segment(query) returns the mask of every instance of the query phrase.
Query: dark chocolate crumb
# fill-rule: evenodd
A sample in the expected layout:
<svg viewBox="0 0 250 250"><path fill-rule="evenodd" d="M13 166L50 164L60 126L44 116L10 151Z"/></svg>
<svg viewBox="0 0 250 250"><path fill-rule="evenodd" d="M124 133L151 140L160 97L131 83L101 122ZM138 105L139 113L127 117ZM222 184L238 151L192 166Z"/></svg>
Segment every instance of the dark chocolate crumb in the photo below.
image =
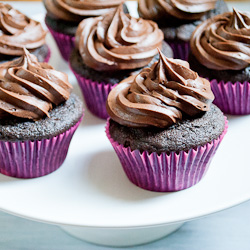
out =
<svg viewBox="0 0 250 250"><path fill-rule="evenodd" d="M0 140L9 141L39 140L49 138L57 135L66 131L78 122L83 112L83 106L81 101L79 97L74 94L71 94L70 98L64 103L56 107L49 112L50 118L47 117L43 119L36 121L25 119L18 118L0 119Z"/></svg>
<svg viewBox="0 0 250 250"><path fill-rule="evenodd" d="M218 107L212 104L210 110L194 118L186 118L171 126L165 129L155 128L157 127L141 128L133 128L121 125L110 119L110 134L113 139L126 147L129 147L133 150L137 149L141 151L156 152L159 154L163 152L169 153L172 152L187 151L190 149L196 148L204 145L219 137L222 133L225 126L225 122L223 114Z"/></svg>

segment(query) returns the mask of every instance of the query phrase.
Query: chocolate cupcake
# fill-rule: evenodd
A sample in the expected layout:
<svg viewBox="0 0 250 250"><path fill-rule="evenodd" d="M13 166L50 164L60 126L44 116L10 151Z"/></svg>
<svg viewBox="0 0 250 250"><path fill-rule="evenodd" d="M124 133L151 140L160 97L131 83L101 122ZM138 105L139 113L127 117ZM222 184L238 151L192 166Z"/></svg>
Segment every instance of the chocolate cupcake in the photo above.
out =
<svg viewBox="0 0 250 250"><path fill-rule="evenodd" d="M156 21L163 32L165 40L169 43L173 50L175 58L179 58L185 60L187 60L190 48L189 43L192 33L199 24L203 21L217 15L229 11L224 1L220 0L211 0L213 1L203 0L196 1L184 0L139 0L138 11L140 16L144 18Z"/></svg>
<svg viewBox="0 0 250 250"><path fill-rule="evenodd" d="M57 0L43 0L43 2L47 11L47 14L45 18L45 22L48 28L55 40L62 56L67 62L71 51L74 47L75 32L80 22L84 19L90 17L94 17L102 15L108 12L116 7L125 0L113 0L109 1L97 0L93 1L89 0L81 1L75 1L71 0L67 1ZM127 10L125 4L124 6L127 13Z"/></svg>
<svg viewBox="0 0 250 250"><path fill-rule="evenodd" d="M126 78L132 74L136 74L141 68L151 64L157 58L157 47L162 47L166 55L172 57L172 50L165 42L162 46L163 34L155 22L134 18L124 12L121 4L115 11L112 11L105 15L99 17L86 19L81 22L76 33L76 48L72 53L70 59L70 65L80 85L88 108L92 113L101 118L106 119L108 116L105 106L108 94L115 84Z"/></svg>
<svg viewBox="0 0 250 250"><path fill-rule="evenodd" d="M201 75L209 79L211 83L211 87L215 97L214 103L225 113L237 115L250 114L250 37L250 13L235 10L232 12L228 12L217 16L202 23L194 32L190 42L191 48L191 52L189 57L189 61L192 69L196 71Z"/></svg>
<svg viewBox="0 0 250 250"><path fill-rule="evenodd" d="M24 178L32 178L42 176L50 173L56 170L63 162L66 156L71 139L82 118L83 112L82 102L76 95L70 94L72 88L65 73L58 72L46 63L39 63L36 57L25 50L23 56L13 61L0 64L0 94L1 98L0 107L0 173L13 177Z"/></svg>
<svg viewBox="0 0 250 250"><path fill-rule="evenodd" d="M24 46L29 52L33 54L37 57L39 62L48 62L50 57L50 50L48 46L45 42L46 35L46 31L42 27L40 23L36 21L31 19L9 5L7 4L0 3L0 59L0 63L13 60L22 55Z"/></svg>
<svg viewBox="0 0 250 250"><path fill-rule="evenodd" d="M106 132L109 139L116 152L129 179L138 186L147 190L164 192L169 191L176 191L188 188L199 182L206 172L210 162L227 130L227 122L223 114L212 102L214 97L210 87L209 81L198 76L198 74L191 70L187 62L175 59L169 59L160 52L160 59L149 68L145 68L136 76L131 76L120 83L110 92L107 102L107 109L111 118L107 123Z"/></svg>

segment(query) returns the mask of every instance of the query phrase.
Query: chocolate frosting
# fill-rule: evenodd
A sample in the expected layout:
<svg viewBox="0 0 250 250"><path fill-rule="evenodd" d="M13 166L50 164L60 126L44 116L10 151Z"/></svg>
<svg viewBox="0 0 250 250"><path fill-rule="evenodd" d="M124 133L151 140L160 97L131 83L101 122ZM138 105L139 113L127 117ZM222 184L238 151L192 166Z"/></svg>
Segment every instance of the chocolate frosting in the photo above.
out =
<svg viewBox="0 0 250 250"><path fill-rule="evenodd" d="M36 57L31 54L24 48L23 56L16 60L0 64L0 119L4 118L7 116L13 116L35 120L39 120L45 116L49 116L48 112L52 109L53 105L58 105L68 99L72 88L68 81L67 74L56 71L51 66L46 63L39 63Z"/></svg>
<svg viewBox="0 0 250 250"><path fill-rule="evenodd" d="M124 1L125 0L107 0L109 1L101 0L82 0L84 1L76 0L43 0L46 10L47 8L48 14L49 16L55 19L60 19L68 21L78 22L82 20L83 18L88 17L99 16L109 12L111 10L112 10Z"/></svg>
<svg viewBox="0 0 250 250"><path fill-rule="evenodd" d="M136 76L132 76L124 80L115 87L109 94L107 102L107 111L112 119L122 125L133 127L143 127L154 126L163 128L175 123L183 117L183 114L191 116L195 116L202 111L208 111L214 98L213 94L211 90L209 81L203 78L199 77L197 73L191 70L188 63L184 61L176 59L170 59L166 57L160 51L160 59L150 68L145 68Z"/></svg>
<svg viewBox="0 0 250 250"><path fill-rule="evenodd" d="M121 5L114 11L112 11L105 15L99 17L86 19L79 24L76 34L76 45L83 60L83 61L87 66L99 71L121 70L128 69L136 69L147 65L157 53L157 47L162 47L163 34L155 22L146 20L140 18L138 19L134 18L129 15L124 13L122 5Z"/></svg>
<svg viewBox="0 0 250 250"><path fill-rule="evenodd" d="M156 20L160 20L162 19L166 20L168 18L173 18L189 20L197 20L201 18L204 14L210 10L214 9L217 0L139 0L138 9L140 16L146 19Z"/></svg>
<svg viewBox="0 0 250 250"><path fill-rule="evenodd" d="M250 63L250 12L241 12L234 9L233 12L228 12L214 17L202 23L194 32L191 38L190 43L192 52L200 63L208 68L218 70L241 70L247 67Z"/></svg>
<svg viewBox="0 0 250 250"><path fill-rule="evenodd" d="M0 3L0 53L6 55L13 55L15 56L22 55L23 51L23 47L24 47L32 51L40 47L45 44L46 31L42 27L40 23L29 18L17 10L13 9L10 5L6 4Z"/></svg>

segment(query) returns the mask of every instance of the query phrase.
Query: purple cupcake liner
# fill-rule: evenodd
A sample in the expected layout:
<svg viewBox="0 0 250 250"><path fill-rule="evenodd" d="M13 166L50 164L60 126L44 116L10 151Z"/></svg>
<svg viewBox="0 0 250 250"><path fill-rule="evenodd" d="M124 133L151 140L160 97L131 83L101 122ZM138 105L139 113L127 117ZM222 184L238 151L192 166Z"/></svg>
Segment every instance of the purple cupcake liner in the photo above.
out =
<svg viewBox="0 0 250 250"><path fill-rule="evenodd" d="M58 47L61 54L65 61L68 61L69 59L70 54L72 50L73 50L75 46L74 41L75 43L75 36L72 36L61 33L54 30L47 25L48 29L52 35Z"/></svg>
<svg viewBox="0 0 250 250"><path fill-rule="evenodd" d="M48 63L50 59L51 55L51 51L49 47L48 49L48 53L47 53L46 57L45 57L43 62Z"/></svg>
<svg viewBox="0 0 250 250"><path fill-rule="evenodd" d="M218 106L224 113L234 115L243 115L250 114L250 83L246 81L242 83L240 82L236 82L234 83L230 82L218 81L214 79L210 81L211 85L211 88L213 92L215 97L214 104Z"/></svg>
<svg viewBox="0 0 250 250"><path fill-rule="evenodd" d="M83 117L73 126L68 130L52 138L32 141L29 140L21 142L14 142L0 141L0 173L9 176L19 178L34 178L43 176L48 174L56 170L61 166L65 159L67 154L69 145L73 135L80 123Z"/></svg>
<svg viewBox="0 0 250 250"><path fill-rule="evenodd" d="M116 84L108 83L93 81L89 79L87 79L80 75L75 72L71 66L71 69L77 79L78 82L82 91L85 101L87 107L91 113L98 117L102 119L107 119L109 116L106 109L106 103L108 95L112 89L116 86Z"/></svg>
<svg viewBox="0 0 250 250"><path fill-rule="evenodd" d="M107 121L106 132L107 136L116 152L124 170L129 180L136 185L147 190L161 192L166 192L179 191L191 187L200 181L207 171L211 161L219 145L227 131L228 125L227 120L225 116L225 128L222 134L215 140L203 146L199 146L196 148L188 151L172 152L170 154L162 153L159 155L155 152L151 153L151 154L146 151L140 153L139 149L131 151L129 147L127 148L112 139L109 130L109 120Z"/></svg>
<svg viewBox="0 0 250 250"><path fill-rule="evenodd" d="M176 59L180 59L185 60L187 61L189 54L190 50L190 46L189 42L180 41L174 40L165 40L170 46L172 48L175 60Z"/></svg>

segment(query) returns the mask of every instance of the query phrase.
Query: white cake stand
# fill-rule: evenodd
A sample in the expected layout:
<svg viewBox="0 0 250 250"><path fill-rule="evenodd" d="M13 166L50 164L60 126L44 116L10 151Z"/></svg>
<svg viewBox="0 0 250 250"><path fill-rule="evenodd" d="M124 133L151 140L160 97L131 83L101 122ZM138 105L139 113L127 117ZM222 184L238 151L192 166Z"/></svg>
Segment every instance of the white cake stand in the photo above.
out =
<svg viewBox="0 0 250 250"><path fill-rule="evenodd" d="M11 214L34 220L58 225L71 234L77 237L93 243L114 246L127 246L145 243L162 237L176 230L186 221L204 216L233 206L250 199L250 162L249 158L250 138L249 128L250 124L250 116L234 117L229 117L229 130L216 154L209 170L203 180L195 186L183 191L171 193L156 193L143 190L130 183L124 173L117 157L104 133L104 122L87 113L72 141L66 161L57 171L47 176L35 179L23 180L0 175L0 209Z"/></svg>
<svg viewBox="0 0 250 250"><path fill-rule="evenodd" d="M250 160L249 156L250 142L250 116L234 117L229 117L229 130L216 154L209 170L203 180L194 187L179 192L169 193L156 193L143 190L129 182L122 169L121 165L104 132L105 122L94 117L86 111L84 118L72 141L66 161L57 171L47 176L35 179L23 180L0 175L0 209L6 212L29 219L57 225L74 236L93 243L112 246L128 246L145 243L161 238L178 229L184 222L217 212L241 203L250 199ZM52 50L52 58L50 62L56 69L64 71L69 74L70 80L73 84L76 92L80 93L75 79L65 62L61 59L53 40L49 37L48 42Z"/></svg>

